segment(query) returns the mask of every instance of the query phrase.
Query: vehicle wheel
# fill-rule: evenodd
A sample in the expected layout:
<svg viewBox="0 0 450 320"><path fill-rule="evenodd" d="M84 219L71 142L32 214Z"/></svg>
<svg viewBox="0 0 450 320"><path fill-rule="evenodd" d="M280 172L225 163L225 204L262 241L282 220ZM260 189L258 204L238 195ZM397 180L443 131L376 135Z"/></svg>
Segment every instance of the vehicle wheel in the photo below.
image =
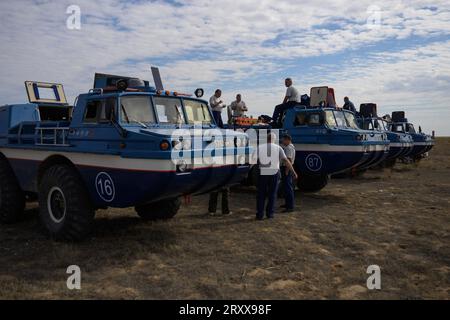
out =
<svg viewBox="0 0 450 320"><path fill-rule="evenodd" d="M259 168L257 165L253 165L255 166L252 166L246 178L243 182L242 184L245 186L257 186L258 179L259 173Z"/></svg>
<svg viewBox="0 0 450 320"><path fill-rule="evenodd" d="M147 220L168 220L174 217L177 213L181 205L181 202L179 198L170 199L148 204L143 205L135 207L136 212L142 219Z"/></svg>
<svg viewBox="0 0 450 320"><path fill-rule="evenodd" d="M329 179L327 175L316 175L318 176L302 175L300 173L300 176L297 182L297 185L300 190L300 191L307 192L317 192L324 188L328 183Z"/></svg>
<svg viewBox="0 0 450 320"><path fill-rule="evenodd" d="M0 222L6 224L13 223L20 219L21 216L23 216L25 205L25 193L21 189L14 173L7 160L3 158L0 158Z"/></svg>
<svg viewBox="0 0 450 320"><path fill-rule="evenodd" d="M382 163L384 168L390 168L394 167L397 161L397 158L393 158L395 159L386 160Z"/></svg>
<svg viewBox="0 0 450 320"><path fill-rule="evenodd" d="M40 217L44 226L52 237L58 240L78 241L86 238L92 228L95 212L81 179L75 169L67 165L55 165L46 171L39 186L39 197Z"/></svg>

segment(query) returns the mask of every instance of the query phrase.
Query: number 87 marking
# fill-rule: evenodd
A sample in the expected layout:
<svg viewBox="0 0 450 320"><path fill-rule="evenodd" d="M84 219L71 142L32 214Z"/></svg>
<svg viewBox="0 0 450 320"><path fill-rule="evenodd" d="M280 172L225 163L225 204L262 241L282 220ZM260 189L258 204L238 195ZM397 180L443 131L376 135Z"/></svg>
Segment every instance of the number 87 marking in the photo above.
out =
<svg viewBox="0 0 450 320"><path fill-rule="evenodd" d="M315 171L313 172L319 171L322 167L322 160L320 156L316 154L310 154L306 157L305 162L305 163L307 167L310 171Z"/></svg>

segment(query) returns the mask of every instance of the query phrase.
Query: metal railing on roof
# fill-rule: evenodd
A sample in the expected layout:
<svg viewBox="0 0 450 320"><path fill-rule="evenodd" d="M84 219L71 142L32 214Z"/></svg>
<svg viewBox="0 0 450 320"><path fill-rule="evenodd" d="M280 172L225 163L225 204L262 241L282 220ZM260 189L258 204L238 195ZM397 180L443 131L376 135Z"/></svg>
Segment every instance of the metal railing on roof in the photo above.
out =
<svg viewBox="0 0 450 320"><path fill-rule="evenodd" d="M67 135L70 129L69 127L39 127L35 129L38 134L36 145L45 146L71 146L67 142Z"/></svg>

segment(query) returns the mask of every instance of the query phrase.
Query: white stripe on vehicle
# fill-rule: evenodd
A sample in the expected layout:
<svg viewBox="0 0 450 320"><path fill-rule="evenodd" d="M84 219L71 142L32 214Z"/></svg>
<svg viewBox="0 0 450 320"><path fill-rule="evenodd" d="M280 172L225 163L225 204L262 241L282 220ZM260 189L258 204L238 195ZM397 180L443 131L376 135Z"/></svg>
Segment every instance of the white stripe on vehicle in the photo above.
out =
<svg viewBox="0 0 450 320"><path fill-rule="evenodd" d="M386 145L340 145L318 144L295 144L296 151L317 152L362 152L381 151L385 150Z"/></svg>
<svg viewBox="0 0 450 320"><path fill-rule="evenodd" d="M9 159L36 161L41 162L51 156L64 156L77 166L83 166L96 167L108 169L117 169L141 171L175 171L176 167L174 163L171 159L147 159L125 158L118 155L105 155L88 153L68 152L57 152L27 149L0 148L0 151ZM231 155L224 157L213 157L213 164L203 163L202 158L197 159L199 164L194 164L194 169L217 167L236 165L235 160L235 156Z"/></svg>

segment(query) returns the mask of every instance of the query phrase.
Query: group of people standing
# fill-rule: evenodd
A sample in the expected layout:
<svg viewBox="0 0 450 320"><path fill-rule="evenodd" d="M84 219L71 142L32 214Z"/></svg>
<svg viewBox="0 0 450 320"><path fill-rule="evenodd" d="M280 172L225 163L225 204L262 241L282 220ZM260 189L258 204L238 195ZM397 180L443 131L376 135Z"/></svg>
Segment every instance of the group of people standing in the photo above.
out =
<svg viewBox="0 0 450 320"><path fill-rule="evenodd" d="M243 117L248 110L246 105L242 98L241 94L236 94L236 100L231 103L229 107L223 102L222 95L222 91L219 89L217 89L214 94L209 101L213 114L214 119L217 125L221 128L225 127L224 126L222 118L222 113L223 109L228 108L229 112L228 111L229 120L234 117Z"/></svg>
<svg viewBox="0 0 450 320"><path fill-rule="evenodd" d="M257 186L257 205L256 220L263 220L265 216L268 220L274 218L276 202L280 181L281 181L284 198L283 213L290 213L295 211L295 181L298 177L293 165L295 161L296 152L295 147L292 143L292 137L286 134L281 137L281 146L277 144L277 136L273 133L269 133L267 137L267 142L258 146L258 158L259 168ZM215 191L210 194L209 205L209 215L216 215L218 203L219 194L223 195L222 196L221 202L223 215L228 215L232 213L229 207L229 197L230 191L228 187Z"/></svg>
<svg viewBox="0 0 450 320"><path fill-rule="evenodd" d="M293 212L295 208L295 181L298 177L293 166L295 159L296 151L290 135L286 134L281 137L281 147L276 142L276 134L270 133L267 138L267 142L258 146L258 154L259 172L257 186L257 207L256 220L262 220L265 216L269 219L274 218L276 200L280 181L282 185L282 189L285 200L283 207L286 213ZM303 102L303 96L300 96L299 92L293 85L293 81L290 77L285 79L286 93L283 102L275 107L271 122L276 127L280 120L281 115L287 110ZM229 206L229 188L224 188L210 194L209 207L209 212L212 216L216 213L219 194L222 194L222 214L231 214ZM221 98L222 94L221 90L217 89L209 101L216 124L223 129L222 111L227 107ZM237 94L235 99L228 108L229 114L229 119L233 117L243 117L248 110L246 105L242 98L241 94ZM349 98L345 96L344 103L342 108L356 113L356 108Z"/></svg>

